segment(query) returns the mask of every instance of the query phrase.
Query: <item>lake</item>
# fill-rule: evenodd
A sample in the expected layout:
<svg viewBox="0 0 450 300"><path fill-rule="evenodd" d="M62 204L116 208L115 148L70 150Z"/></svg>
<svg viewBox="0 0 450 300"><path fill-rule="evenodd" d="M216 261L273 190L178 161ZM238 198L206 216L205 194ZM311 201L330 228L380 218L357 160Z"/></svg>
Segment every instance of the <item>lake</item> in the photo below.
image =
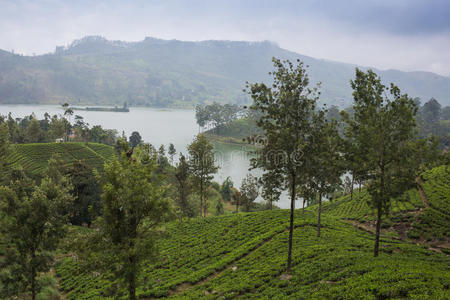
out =
<svg viewBox="0 0 450 300"><path fill-rule="evenodd" d="M187 153L187 146L199 132L199 128L196 123L194 110L182 109L169 109L143 108L133 107L129 113L93 111L75 110L74 115L80 115L91 127L95 125L100 125L104 128L111 129L115 129L121 134L123 130L128 137L134 131L138 131L142 137L144 141L153 144L156 148L163 144L167 149L169 144L173 143L178 153L180 152ZM214 143L215 155L216 161L220 168L214 179L221 183L229 176L233 181L235 186L239 187L243 178L249 173L249 159L251 155L249 147L231 144ZM34 113L38 119L42 119L47 111L50 115L63 113L62 107L54 105L0 105L0 115L6 115L11 111L13 118L21 118ZM280 208L290 208L288 196L285 193L277 204ZM261 175L261 170L253 170L252 173L256 176ZM296 207L300 207L301 202L297 200Z"/></svg>

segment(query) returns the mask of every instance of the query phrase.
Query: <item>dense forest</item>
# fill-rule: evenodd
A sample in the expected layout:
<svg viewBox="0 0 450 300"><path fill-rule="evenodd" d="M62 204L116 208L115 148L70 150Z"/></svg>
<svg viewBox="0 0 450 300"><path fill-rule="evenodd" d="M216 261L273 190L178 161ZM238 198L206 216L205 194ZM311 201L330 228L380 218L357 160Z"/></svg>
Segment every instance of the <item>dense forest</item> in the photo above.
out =
<svg viewBox="0 0 450 300"><path fill-rule="evenodd" d="M113 106L120 106L125 102L132 106L175 107L193 107L197 104L210 104L215 101L221 103L248 104L252 100L242 91L245 81L263 81L268 82L271 78L265 75L271 68L270 61L271 57L294 60L299 59L309 66L308 70L312 82L322 82L322 86L320 99L321 103L338 103L340 109L351 104L352 92L348 82L353 75L354 65L313 58L285 50L270 42L249 42L215 41L189 42L151 38L138 42L110 41L98 36L88 36L63 47L57 47L53 53L34 56L24 56L0 50L0 104L61 104L67 101L73 105L88 105L99 104ZM403 72L395 70L379 71L385 85L393 81L406 93L425 99L434 97L446 105L450 104L450 78L427 72Z"/></svg>
<svg viewBox="0 0 450 300"><path fill-rule="evenodd" d="M246 83L245 91L253 103L248 107L215 103L196 107L196 117L200 127L210 127L213 134L225 134L242 119L258 130L243 140L255 147L250 168L262 170L262 175L257 178L250 174L239 183L233 183L228 177L222 184L212 181L218 169L208 134L199 133L188 146L185 153L178 153L173 144L156 146L145 142L137 131L128 136L96 126L91 127L65 103L63 114L37 119L33 115L18 120L6 115L0 118L0 292L2 298L63 299L87 299L104 298L127 299L168 297L183 299L284 298L360 298L385 299L389 298L446 299L449 295L449 193L448 110L432 98L422 106L393 83L387 86L373 70L356 69L350 84L353 96L353 105L345 110L319 105L321 87L310 81L305 63L273 58L272 85L262 82ZM277 209L276 204L282 192L289 193L290 210ZM295 207L296 199L303 199L303 210ZM263 202L255 202L260 194Z"/></svg>

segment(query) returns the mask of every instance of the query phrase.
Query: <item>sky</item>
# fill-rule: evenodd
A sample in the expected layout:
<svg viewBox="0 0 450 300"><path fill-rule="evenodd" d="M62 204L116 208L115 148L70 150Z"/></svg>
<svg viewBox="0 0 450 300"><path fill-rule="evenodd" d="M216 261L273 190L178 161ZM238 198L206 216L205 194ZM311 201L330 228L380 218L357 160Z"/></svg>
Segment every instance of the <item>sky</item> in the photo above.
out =
<svg viewBox="0 0 450 300"><path fill-rule="evenodd" d="M247 0L122 0L0 0L0 49L29 55L53 52L56 46L66 45L87 35L99 35L112 40L139 41L147 37L196 41L215 39L222 40L273 41L281 47L304 55L383 69L397 69L405 71L429 71L450 77L450 0Z"/></svg>

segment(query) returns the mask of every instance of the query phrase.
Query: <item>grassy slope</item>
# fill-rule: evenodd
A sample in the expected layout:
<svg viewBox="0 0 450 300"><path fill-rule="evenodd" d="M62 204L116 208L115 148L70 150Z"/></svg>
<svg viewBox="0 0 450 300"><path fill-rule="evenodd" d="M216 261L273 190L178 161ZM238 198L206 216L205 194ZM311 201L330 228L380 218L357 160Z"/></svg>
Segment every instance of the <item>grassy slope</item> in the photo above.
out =
<svg viewBox="0 0 450 300"><path fill-rule="evenodd" d="M114 149L110 146L94 143L37 143L35 144L15 144L12 146L13 150L8 159L10 165L15 166L21 166L26 170L34 174L40 174L45 168L50 158L54 155L59 155L62 160L69 164L79 160L83 160L90 166L99 170L103 169L103 163L114 154Z"/></svg>
<svg viewBox="0 0 450 300"><path fill-rule="evenodd" d="M377 258L372 258L373 235L359 229L341 219L350 219L371 222L370 209L357 196L352 202L344 198L324 206L323 229L320 239L315 236L316 216L313 206L303 214L297 210L295 223L292 279L279 278L284 273L287 247L289 211L282 210L194 219L184 223L174 222L167 224L165 237L160 241L160 260L156 262L146 262L138 291L140 297L166 297L190 299L207 298L213 299L222 296L226 299L239 297L265 299L277 298L306 299L375 299L398 298L421 299L448 299L450 295L449 287L450 277L450 258L444 254L431 251L425 246L421 246L384 234L381 243L381 255ZM96 278L91 274L77 273L77 262L69 258L62 261L56 268L60 281L60 288L67 293L67 299L91 299L107 297L111 293L113 284L105 273ZM427 195L430 206L447 209L449 184L448 167L441 167L425 173L422 184ZM409 191L403 201L397 201L393 208L394 213L388 222L396 222L394 217L413 210L420 217L427 209L415 191ZM448 223L439 225L448 233ZM411 221L421 224L420 218Z"/></svg>
<svg viewBox="0 0 450 300"><path fill-rule="evenodd" d="M421 176L418 185L424 192L424 199L423 200L418 188L407 191L402 197L392 200L390 217L384 218L382 224L382 228L394 237L407 238L421 242L425 241L431 243L448 244L450 240L450 217L448 213L450 210L450 166L441 166L425 172ZM364 225L366 229L373 229L375 218L375 212L368 206L367 201L369 196L364 189L360 193L357 189L351 202L349 194L335 201L325 203L322 210L327 214L354 221Z"/></svg>

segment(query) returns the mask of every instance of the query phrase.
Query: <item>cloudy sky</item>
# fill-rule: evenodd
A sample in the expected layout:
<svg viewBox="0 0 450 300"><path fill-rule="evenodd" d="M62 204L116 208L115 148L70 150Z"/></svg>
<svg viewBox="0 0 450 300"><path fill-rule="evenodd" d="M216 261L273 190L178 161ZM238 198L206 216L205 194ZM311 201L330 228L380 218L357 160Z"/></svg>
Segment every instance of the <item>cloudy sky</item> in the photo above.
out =
<svg viewBox="0 0 450 300"><path fill-rule="evenodd" d="M191 40L219 39L232 40L272 40L282 47L305 55L385 69L416 70L432 71L450 77L450 0L236 0L130 0L126 1L84 0L0 0L0 49L31 55L52 52L56 45L67 45L73 40L88 35L100 35L109 39L131 41L143 40L147 36L168 39Z"/></svg>

